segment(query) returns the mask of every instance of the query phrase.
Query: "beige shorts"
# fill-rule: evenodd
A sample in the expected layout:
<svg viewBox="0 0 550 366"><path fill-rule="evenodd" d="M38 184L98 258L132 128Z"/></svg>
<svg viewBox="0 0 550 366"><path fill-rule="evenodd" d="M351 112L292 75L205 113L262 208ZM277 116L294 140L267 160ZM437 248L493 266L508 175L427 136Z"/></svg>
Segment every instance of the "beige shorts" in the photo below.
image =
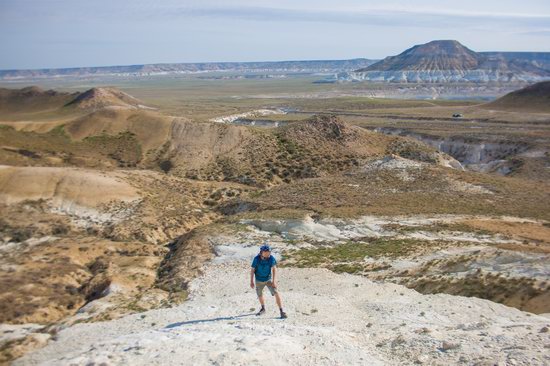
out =
<svg viewBox="0 0 550 366"><path fill-rule="evenodd" d="M269 290L272 296L273 296L278 293L277 289L276 288L272 286L272 282L271 281L263 282L256 281L256 292L258 296L258 297L262 296L264 287L268 286L267 287Z"/></svg>

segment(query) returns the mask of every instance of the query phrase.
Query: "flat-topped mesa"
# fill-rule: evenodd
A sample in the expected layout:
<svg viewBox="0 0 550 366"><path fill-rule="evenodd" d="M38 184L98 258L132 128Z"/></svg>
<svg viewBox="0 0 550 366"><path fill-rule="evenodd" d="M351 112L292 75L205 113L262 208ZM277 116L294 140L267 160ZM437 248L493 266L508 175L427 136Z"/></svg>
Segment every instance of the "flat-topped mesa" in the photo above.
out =
<svg viewBox="0 0 550 366"><path fill-rule="evenodd" d="M454 40L441 40L431 42L413 47L396 56L391 56L364 69L358 70L358 72L367 71L371 71L426 70L432 71L443 70L472 70L477 68L482 61L481 56Z"/></svg>
<svg viewBox="0 0 550 366"><path fill-rule="evenodd" d="M101 87L97 87L88 90L76 96L77 97L65 105L87 110L90 109L94 110L106 107L112 107L139 108L143 103L137 99L115 88Z"/></svg>
<svg viewBox="0 0 550 366"><path fill-rule="evenodd" d="M414 83L421 82L487 82L491 81L508 82L530 82L550 79L550 72L522 59L511 59L499 54L489 54L475 52L454 40L436 40L428 43L414 46L395 56L388 57L365 68L360 69L348 75L354 80L363 80L389 82L410 82Z"/></svg>

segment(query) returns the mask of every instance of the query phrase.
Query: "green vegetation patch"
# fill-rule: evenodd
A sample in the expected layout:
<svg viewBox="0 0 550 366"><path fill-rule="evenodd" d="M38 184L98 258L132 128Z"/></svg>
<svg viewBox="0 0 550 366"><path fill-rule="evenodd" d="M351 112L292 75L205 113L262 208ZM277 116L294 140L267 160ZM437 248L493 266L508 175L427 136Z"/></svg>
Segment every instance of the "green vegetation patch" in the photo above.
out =
<svg viewBox="0 0 550 366"><path fill-rule="evenodd" d="M366 257L377 258L384 257L395 258L405 256L422 248L433 245L432 242L414 239L391 239L379 238L366 242L355 242L351 241L333 246L329 247L309 248L305 249L291 250L284 253L283 265L303 268L308 267L323 267L328 268L336 272L357 273L366 270L364 260Z"/></svg>
<svg viewBox="0 0 550 366"><path fill-rule="evenodd" d="M89 146L92 150L104 152L107 156L117 162L117 165L121 167L134 167L141 161L142 151L139 142L136 137L136 135L129 131L125 131L115 135L104 134L95 136L86 137L83 141L85 145Z"/></svg>
<svg viewBox="0 0 550 366"><path fill-rule="evenodd" d="M444 293L455 295L481 298L497 302L516 307L522 310L538 313L547 312L544 307L540 307L536 301L530 302L537 298L540 300L549 293L550 288L546 282L538 285L536 280L532 278L522 277L505 277L500 274L485 273L481 271L477 271L462 278L435 278L425 277L405 283L406 287L413 288L420 293L427 294Z"/></svg>

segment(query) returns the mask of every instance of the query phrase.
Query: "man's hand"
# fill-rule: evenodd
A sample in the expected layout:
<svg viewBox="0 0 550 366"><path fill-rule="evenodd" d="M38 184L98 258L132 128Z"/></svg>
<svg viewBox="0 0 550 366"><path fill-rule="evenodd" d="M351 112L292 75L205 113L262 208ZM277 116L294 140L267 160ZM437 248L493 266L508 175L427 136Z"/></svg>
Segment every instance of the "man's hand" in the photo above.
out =
<svg viewBox="0 0 550 366"><path fill-rule="evenodd" d="M274 280L271 285L273 288L277 288L277 284Z"/></svg>
<svg viewBox="0 0 550 366"><path fill-rule="evenodd" d="M254 279L255 269L256 268L252 267L250 273L250 286L253 290L254 288Z"/></svg>

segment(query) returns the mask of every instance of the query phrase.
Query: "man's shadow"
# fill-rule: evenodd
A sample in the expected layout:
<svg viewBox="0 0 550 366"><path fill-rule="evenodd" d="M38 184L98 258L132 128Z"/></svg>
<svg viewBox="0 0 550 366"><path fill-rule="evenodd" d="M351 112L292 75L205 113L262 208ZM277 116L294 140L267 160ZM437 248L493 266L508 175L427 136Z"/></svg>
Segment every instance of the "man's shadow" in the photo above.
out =
<svg viewBox="0 0 550 366"><path fill-rule="evenodd" d="M169 329L185 325L204 323L212 322L229 320L233 320L237 319L257 315L254 313L250 313L246 314L243 314L234 316L220 317L209 319L190 320L190 321L179 322L170 324L164 327L164 329Z"/></svg>

